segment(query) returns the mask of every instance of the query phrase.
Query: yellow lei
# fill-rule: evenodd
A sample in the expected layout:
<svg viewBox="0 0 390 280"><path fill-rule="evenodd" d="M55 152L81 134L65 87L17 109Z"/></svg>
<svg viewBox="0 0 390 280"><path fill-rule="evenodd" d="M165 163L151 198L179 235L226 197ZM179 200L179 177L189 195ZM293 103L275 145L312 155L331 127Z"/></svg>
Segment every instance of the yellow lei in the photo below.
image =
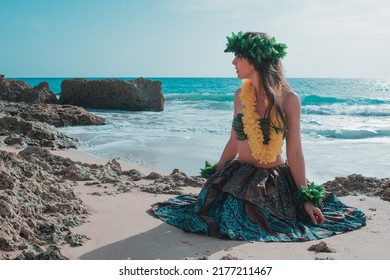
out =
<svg viewBox="0 0 390 280"><path fill-rule="evenodd" d="M244 131L248 138L248 143L252 153L252 156L261 163L265 164L274 162L278 155L282 153L283 139L284 134L282 130L276 132L275 125L278 125L278 127L283 128L277 116L275 109L273 108L270 114L270 140L267 145L263 143L264 139L262 130L260 126L260 117L257 111L257 101L255 91L249 80L243 80L240 96L240 100L244 107L242 110L243 116L242 120L244 125ZM268 106L268 100L264 101L265 106Z"/></svg>

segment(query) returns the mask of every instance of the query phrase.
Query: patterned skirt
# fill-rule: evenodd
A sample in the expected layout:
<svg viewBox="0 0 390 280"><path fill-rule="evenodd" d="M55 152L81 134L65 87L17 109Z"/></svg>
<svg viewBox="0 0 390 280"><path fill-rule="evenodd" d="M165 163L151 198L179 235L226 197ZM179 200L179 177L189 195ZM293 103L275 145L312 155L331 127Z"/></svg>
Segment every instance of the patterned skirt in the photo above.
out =
<svg viewBox="0 0 390 280"><path fill-rule="evenodd" d="M224 167L209 178L198 195L184 195L169 199L168 201L152 205L152 209L156 216L165 222L189 232L202 232L214 237L238 240L255 241L300 241L315 240L328 237L335 234L356 229L366 224L365 214L360 210L344 205L333 193L328 193L320 208L326 220L323 225L317 226L312 223L309 217L302 209L295 207L292 201L292 195L297 189L288 166L284 165L273 168L260 168L234 160L228 163Z"/></svg>

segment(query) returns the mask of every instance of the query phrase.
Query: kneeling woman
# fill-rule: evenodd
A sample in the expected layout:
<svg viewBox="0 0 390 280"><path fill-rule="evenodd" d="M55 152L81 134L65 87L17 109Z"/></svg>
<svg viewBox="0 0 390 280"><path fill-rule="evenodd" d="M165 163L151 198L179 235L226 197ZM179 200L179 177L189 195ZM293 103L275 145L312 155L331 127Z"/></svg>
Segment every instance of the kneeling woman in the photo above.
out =
<svg viewBox="0 0 390 280"><path fill-rule="evenodd" d="M202 232L215 237L242 240L275 241L299 241L320 239L338 233L359 228L365 224L365 214L358 209L346 206L333 194L324 192L323 187L309 184L306 179L304 159L301 146L300 117L301 106L299 98L292 90L284 77L281 60L286 54L286 45L278 43L274 39L263 33L239 33L228 37L226 52L232 52L236 55L232 62L235 67L238 78L243 79L242 86L235 94L234 103L234 114L231 135L215 168L198 196L180 196L152 206L154 212L161 220L190 232ZM286 139L286 148L287 162L282 155L282 147Z"/></svg>

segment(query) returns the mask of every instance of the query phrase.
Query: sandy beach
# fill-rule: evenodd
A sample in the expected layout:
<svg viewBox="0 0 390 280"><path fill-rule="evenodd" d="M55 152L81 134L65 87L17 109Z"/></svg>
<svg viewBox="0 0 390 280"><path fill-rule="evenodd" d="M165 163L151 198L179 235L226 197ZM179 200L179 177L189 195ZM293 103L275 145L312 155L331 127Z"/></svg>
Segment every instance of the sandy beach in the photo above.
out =
<svg viewBox="0 0 390 280"><path fill-rule="evenodd" d="M276 260L285 259L305 260L322 259L350 259L371 260L390 259L390 252L383 249L383 244L390 244L390 203L375 197L359 196L351 196L341 198L348 205L352 205L364 211L367 215L367 226L355 231L331 237L323 240L334 252L332 253L309 251L309 247L322 241L314 241L298 243L287 243L277 242L271 243L234 241L222 240L198 234L187 233L170 225L164 223L150 214L150 205L156 202L163 201L173 195L158 195L136 191L119 195L115 197L107 196L98 197L88 195L92 190L84 186L78 185L75 190L91 212L88 222L75 229L76 232L91 236L91 240L85 242L84 246L72 248L64 248L63 254L72 259L132 259L136 260L171 259L180 259L187 258L194 259L203 258L218 260L229 255L234 258L243 259L272 259ZM185 192L195 192L200 190L188 187ZM142 173L149 173L139 168ZM89 160L86 155L85 160Z"/></svg>
<svg viewBox="0 0 390 280"><path fill-rule="evenodd" d="M150 193L139 190L145 183L145 179L134 182L138 185L128 192L114 194L115 187L109 184L103 185L104 191L95 185L85 185L86 181L78 181L74 187L74 191L84 204L88 212L87 221L81 225L70 230L74 233L84 235L90 239L84 241L82 246L72 247L68 245L61 245L61 253L69 259L94 260L152 260L205 259L213 260L228 259L257 260L263 259L274 260L310 260L321 259L344 260L390 260L390 252L383 249L383 244L390 244L390 203L377 197L370 197L363 195L341 197L342 201L349 205L354 206L364 211L367 216L367 225L359 230L338 235L319 241L299 242L271 242L273 243L234 241L222 240L198 234L187 233L163 222L151 214L150 209L151 204L168 199L175 195ZM76 161L91 164L105 164L108 160L91 156L75 150L52 150L52 154ZM135 166L120 162L122 170L138 169L142 174L148 174L153 171L160 171ZM181 190L185 193L197 193L201 189L192 187L185 187ZM8 147L0 148L13 153L19 153L16 149ZM319 245L317 249L308 249L313 245ZM97 190L101 195L96 195Z"/></svg>

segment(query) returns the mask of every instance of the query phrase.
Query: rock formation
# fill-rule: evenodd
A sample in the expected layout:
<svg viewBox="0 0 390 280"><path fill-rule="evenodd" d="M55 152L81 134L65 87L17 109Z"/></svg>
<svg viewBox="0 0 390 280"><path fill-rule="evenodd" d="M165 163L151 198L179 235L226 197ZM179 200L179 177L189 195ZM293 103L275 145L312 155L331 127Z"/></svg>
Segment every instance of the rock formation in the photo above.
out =
<svg viewBox="0 0 390 280"><path fill-rule="evenodd" d="M131 81L126 81L115 79L97 80L73 79L63 80L61 85L60 104L69 104L79 106L86 108L105 109L112 109L132 111L162 111L164 107L164 98L162 92L162 86L160 81L152 81L141 78Z"/></svg>
<svg viewBox="0 0 390 280"><path fill-rule="evenodd" d="M106 123L105 119L94 115L81 107L66 105L44 104L35 104L32 106L26 103L6 102L0 100L0 112L7 116L18 117L26 121L36 121L45 123L57 127L85 125L103 125Z"/></svg>
<svg viewBox="0 0 390 280"><path fill-rule="evenodd" d="M20 148L24 148L28 146L35 146L48 147L58 149L76 148L75 140L56 130L54 126L59 127L70 125L100 125L105 123L104 119L93 115L80 107L66 105L42 104L35 104L33 105L22 102L19 103L0 101L0 136L3 136L0 144L15 145Z"/></svg>
<svg viewBox="0 0 390 280"><path fill-rule="evenodd" d="M67 105L51 104L46 103L59 103L56 97L50 90L47 83L43 82L33 88L24 82L4 79L4 75L0 75L0 136L3 136L0 140L0 145L15 145L21 148L29 146L38 146L54 148L75 148L76 146L73 140L55 129L55 127L82 125L100 125L105 124L105 119L96 116L80 107Z"/></svg>
<svg viewBox="0 0 390 280"><path fill-rule="evenodd" d="M325 184L326 191L332 192L339 196L353 195L364 194L368 196L375 196L379 197L384 200L390 201L390 178L384 178L366 177L362 175L358 174L353 174L346 177L336 177L334 180L326 182Z"/></svg>
<svg viewBox="0 0 390 280"><path fill-rule="evenodd" d="M50 90L47 82L42 82L36 86L32 87L25 82L13 80L5 79L4 75L0 75L0 100L11 102L23 102L32 104L39 103L49 103L58 104L59 102L55 94Z"/></svg>
<svg viewBox="0 0 390 280"><path fill-rule="evenodd" d="M15 250L22 250L27 248L29 244L35 244L39 245L50 244L61 244L66 243L66 236L71 235L70 228L79 225L84 222L87 212L81 201L74 193L72 183L68 181L61 180L57 177L36 164L32 164L21 156L6 152L0 150L0 222L1 226L0 233L0 250L8 251Z"/></svg>
<svg viewBox="0 0 390 280"><path fill-rule="evenodd" d="M58 149L58 148L62 149L77 148L74 142L71 138L56 130L55 127L42 122L26 121L18 117L8 116L0 112L0 136L5 136L3 142L7 145L15 145L20 148L23 148L29 146L37 146L48 147Z"/></svg>
<svg viewBox="0 0 390 280"><path fill-rule="evenodd" d="M120 164L116 160L112 160L103 165L82 163L51 154L48 150L38 147L28 147L16 154L0 150L0 251L7 252L18 250L24 250L16 259L54 259L61 258L60 252L53 254L48 251L45 255L41 246L52 244L69 244L73 246L80 246L88 237L72 233L71 228L84 222L88 214L82 202L75 193L73 187L76 181L89 181L89 185L96 185L96 190L89 195L115 195L131 191L136 187L143 191L157 193L172 193L183 194L183 186L203 186L204 178L190 177L176 169L168 177L156 173L145 176L136 170L122 171ZM111 186L110 191L105 190L107 186ZM3 254L0 259L8 258ZM139 181L137 185L134 181Z"/></svg>

